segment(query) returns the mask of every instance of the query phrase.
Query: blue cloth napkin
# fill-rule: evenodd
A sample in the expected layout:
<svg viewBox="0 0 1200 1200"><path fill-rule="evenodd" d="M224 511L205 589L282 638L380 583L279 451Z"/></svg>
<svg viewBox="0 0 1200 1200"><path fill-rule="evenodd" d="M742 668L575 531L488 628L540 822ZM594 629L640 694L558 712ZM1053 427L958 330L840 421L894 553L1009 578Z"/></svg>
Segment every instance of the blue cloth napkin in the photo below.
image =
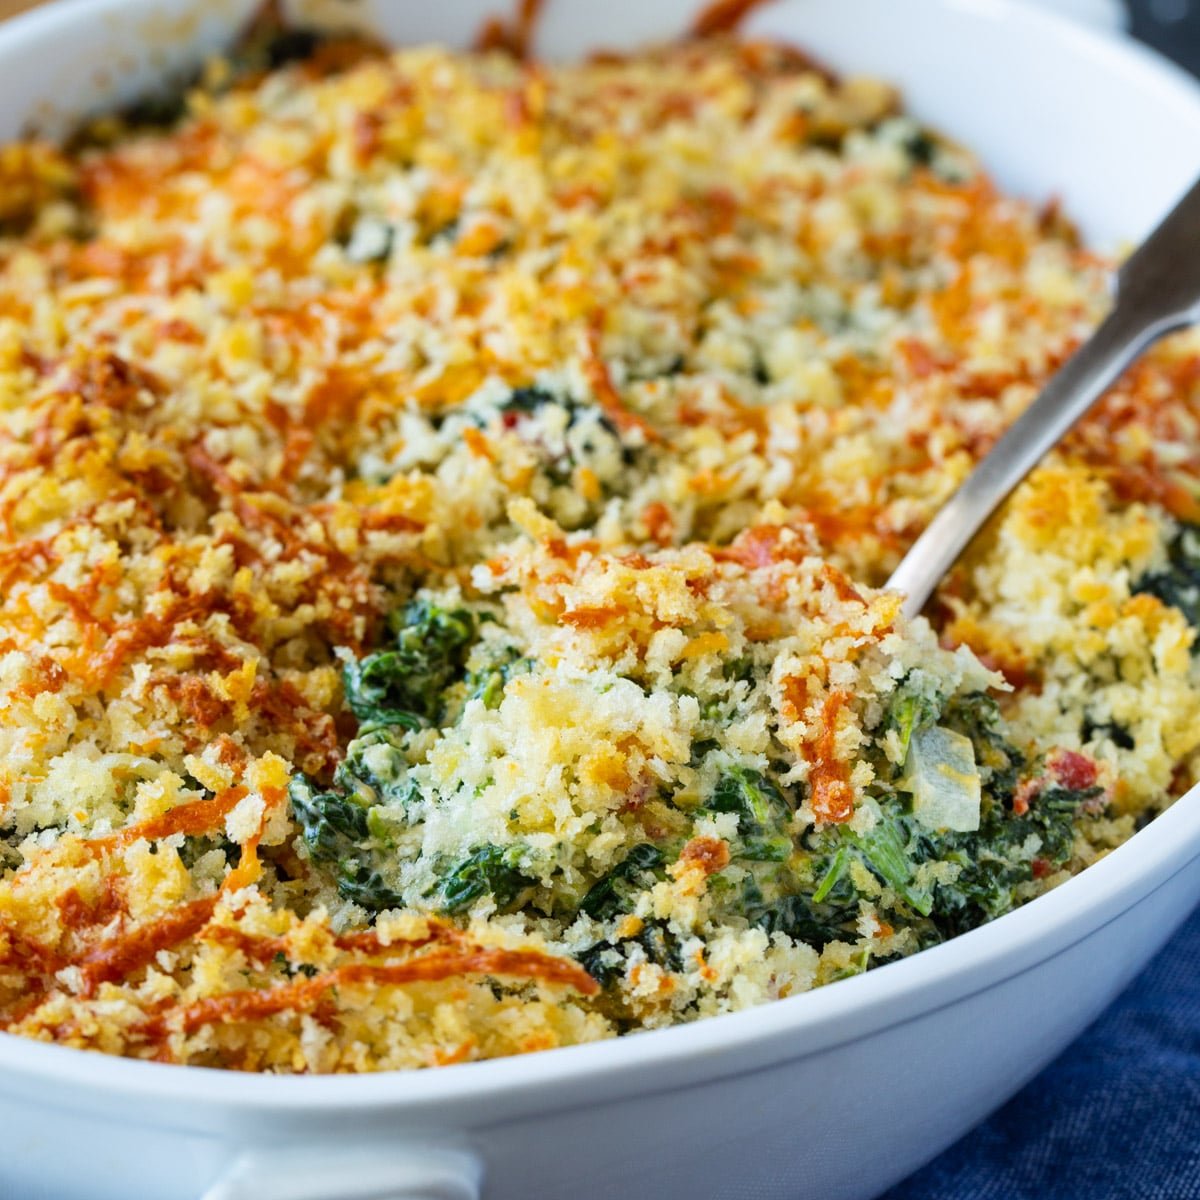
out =
<svg viewBox="0 0 1200 1200"><path fill-rule="evenodd" d="M924 1169L884 1195L889 1200L1200 1200L1200 909L1137 980L1091 1028L1013 1100Z"/></svg>

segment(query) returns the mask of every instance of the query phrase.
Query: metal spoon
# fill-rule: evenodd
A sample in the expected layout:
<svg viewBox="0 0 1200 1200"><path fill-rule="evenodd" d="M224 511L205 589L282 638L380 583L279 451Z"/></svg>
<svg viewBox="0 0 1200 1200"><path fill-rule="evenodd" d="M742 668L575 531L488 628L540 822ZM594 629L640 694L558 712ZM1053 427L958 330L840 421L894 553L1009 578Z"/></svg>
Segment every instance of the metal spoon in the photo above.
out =
<svg viewBox="0 0 1200 1200"><path fill-rule="evenodd" d="M1077 423L1132 362L1163 335L1200 321L1200 184L1199 180L1117 272L1115 304L1107 317L981 461L905 555L886 586L904 593L903 613L910 618L920 613L930 595L994 510L1041 459Z"/></svg>

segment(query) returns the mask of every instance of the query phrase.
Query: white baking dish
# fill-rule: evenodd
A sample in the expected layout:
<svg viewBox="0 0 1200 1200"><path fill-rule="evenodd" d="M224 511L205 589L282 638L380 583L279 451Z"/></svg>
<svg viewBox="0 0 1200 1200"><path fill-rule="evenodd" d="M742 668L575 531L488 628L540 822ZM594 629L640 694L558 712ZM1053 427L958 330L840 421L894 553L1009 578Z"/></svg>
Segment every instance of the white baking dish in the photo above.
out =
<svg viewBox="0 0 1200 1200"><path fill-rule="evenodd" d="M0 1193L7 1200L198 1200L352 1200L356 1198L677 1197L868 1197L920 1165L1010 1095L1085 1026L1148 959L1200 898L1200 792L1194 791L1108 859L1025 909L917 957L759 1010L617 1041L431 1072L338 1078L253 1077L111 1059L0 1036L0 1116L5 1134ZM757 13L750 25L797 41L837 68L875 73L901 83L916 113L978 150L1004 186L1035 198L1059 195L1095 241L1138 237L1200 171L1200 93L1181 74L1134 46L1000 0L784 0ZM58 129L82 108L101 106L226 38L254 5L251 0L65 0L0 28L0 137L12 137L31 120ZM542 49L555 55L671 34L684 26L695 0L551 0L542 28ZM317 2L296 5L305 15L355 16L394 40L467 41L495 0Z"/></svg>

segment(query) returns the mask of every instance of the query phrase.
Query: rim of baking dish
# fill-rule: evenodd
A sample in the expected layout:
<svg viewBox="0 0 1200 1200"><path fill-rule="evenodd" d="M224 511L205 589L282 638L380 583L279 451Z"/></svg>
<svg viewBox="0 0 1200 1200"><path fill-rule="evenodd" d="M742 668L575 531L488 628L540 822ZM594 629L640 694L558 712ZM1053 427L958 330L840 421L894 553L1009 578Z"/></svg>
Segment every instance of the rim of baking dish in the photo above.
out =
<svg viewBox="0 0 1200 1200"><path fill-rule="evenodd" d="M1196 786L1122 846L1051 892L994 921L940 945L853 978L741 1012L705 1018L694 1023L530 1054L423 1070L401 1070L355 1075L269 1075L135 1060L63 1047L0 1032L0 1073L70 1086L76 1098L84 1092L104 1093L113 1104L154 1102L167 1122L172 1105L278 1115L374 1109L432 1117L447 1106L483 1102L503 1092L506 1118L553 1105L556 1095L587 1080L593 1100L622 1091L642 1093L748 1071L834 1047L937 1010L1029 970L1089 936L1159 889L1200 856L1200 787ZM932 10L955 10L989 21L1016 22L1026 27L1031 38L1048 39L1109 73L1114 84L1156 94L1157 101L1200 123L1200 88L1184 71L1147 48L1115 34L1089 28L1020 0L905 0ZM114 14L154 9L149 0L57 0L0 24L0 58L42 52L53 36L78 22L100 23Z"/></svg>

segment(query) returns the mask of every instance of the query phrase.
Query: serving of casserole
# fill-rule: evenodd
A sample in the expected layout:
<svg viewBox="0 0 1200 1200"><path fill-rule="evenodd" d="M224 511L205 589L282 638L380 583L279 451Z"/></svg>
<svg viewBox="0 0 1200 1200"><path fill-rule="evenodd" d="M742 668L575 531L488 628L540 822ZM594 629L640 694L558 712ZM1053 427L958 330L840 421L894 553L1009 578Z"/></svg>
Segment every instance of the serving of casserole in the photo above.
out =
<svg viewBox="0 0 1200 1200"><path fill-rule="evenodd" d="M1200 680L1192 651L1200 615L1200 342L1180 335L1153 352L1016 494L917 622L881 584L930 516L1106 310L1109 261L1084 247L1060 209L1006 198L971 155L910 118L886 83L833 74L783 42L737 36L711 11L683 41L560 63L530 59L522 26L488 26L475 52L401 48L277 25L269 12L185 88L88 122L64 145L29 137L0 151L0 849L0 1017L10 1033L134 1057L271 1072L352 1072L453 1063L595 1040L738 1010L866 971L1001 916L1105 855L1193 782L1200 735Z"/></svg>

